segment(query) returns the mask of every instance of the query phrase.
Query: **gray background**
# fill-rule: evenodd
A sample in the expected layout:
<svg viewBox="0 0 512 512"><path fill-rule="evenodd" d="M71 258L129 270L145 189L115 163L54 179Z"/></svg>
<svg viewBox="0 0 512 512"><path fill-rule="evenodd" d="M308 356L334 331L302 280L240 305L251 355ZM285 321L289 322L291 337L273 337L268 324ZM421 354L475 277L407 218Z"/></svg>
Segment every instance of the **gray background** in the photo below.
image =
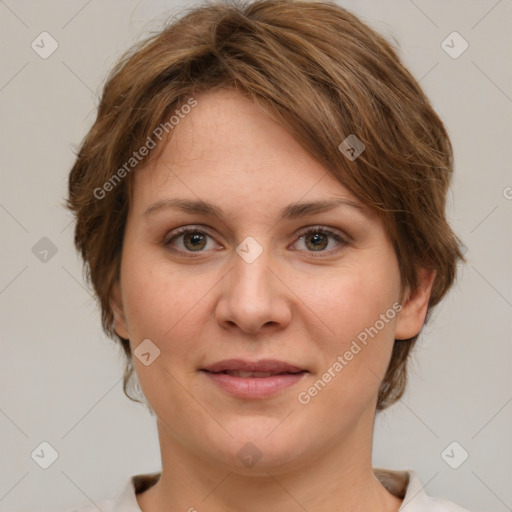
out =
<svg viewBox="0 0 512 512"><path fill-rule="evenodd" d="M120 54L149 30L157 29L165 16L192 2L74 0L70 1L0 0L1 75L0 80L1 129L0 153L2 185L0 194L1 254L0 296L2 356L0 360L0 509L21 511L71 507L116 495L130 475L161 469L155 423L145 408L128 401L122 393L122 353L101 333L99 312L82 279L81 264L73 249L71 217L62 206L74 150L92 123L104 78ZM340 2L399 45L401 54L446 124L455 147L456 172L448 209L451 222L467 248L468 265L461 269L458 282L425 328L411 364L411 379L405 398L377 419L373 466L416 470L429 494L444 496L472 510L512 511L512 388L511 383L512 233L512 143L511 0L443 0L347 1ZM60 455L48 469L41 469L30 456L43 440L49 442ZM455 30L470 44L467 50L456 59L447 54L440 43ZM454 440L470 455L458 469L452 469L440 454ZM52 55L43 60L30 46L46 30L60 45ZM44 236L51 240L58 252L41 253L48 241L39 242ZM449 452L452 464L461 458L461 447ZM462 41L447 39L456 52Z"/></svg>

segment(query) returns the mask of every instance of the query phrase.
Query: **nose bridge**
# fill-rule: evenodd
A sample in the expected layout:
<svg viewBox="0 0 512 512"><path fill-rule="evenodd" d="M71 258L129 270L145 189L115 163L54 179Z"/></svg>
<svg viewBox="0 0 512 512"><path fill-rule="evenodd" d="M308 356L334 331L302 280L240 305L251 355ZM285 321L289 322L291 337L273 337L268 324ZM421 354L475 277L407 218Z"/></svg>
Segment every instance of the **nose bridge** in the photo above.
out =
<svg viewBox="0 0 512 512"><path fill-rule="evenodd" d="M241 244L237 249L237 256L234 260L233 278L236 291L243 296L247 292L255 298L262 297L270 294L272 284L269 279L272 275L268 268L271 263L271 259L270 251L267 249L259 251L249 244Z"/></svg>

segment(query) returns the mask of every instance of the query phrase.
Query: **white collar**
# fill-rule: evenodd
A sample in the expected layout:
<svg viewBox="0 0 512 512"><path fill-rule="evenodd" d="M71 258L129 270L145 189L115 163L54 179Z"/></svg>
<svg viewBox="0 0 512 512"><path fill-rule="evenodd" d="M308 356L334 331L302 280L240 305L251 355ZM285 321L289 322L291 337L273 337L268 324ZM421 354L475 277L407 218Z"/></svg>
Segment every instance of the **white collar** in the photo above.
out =
<svg viewBox="0 0 512 512"><path fill-rule="evenodd" d="M378 468L374 468L374 474L386 489L399 498L404 500L398 512L425 512L429 511L450 512L468 512L468 511L451 502L442 499L429 496L414 470L398 471ZM160 473L134 475L129 479L122 492L115 500L108 500L110 507L104 508L110 512L142 512L136 498L136 494L149 488L159 479Z"/></svg>

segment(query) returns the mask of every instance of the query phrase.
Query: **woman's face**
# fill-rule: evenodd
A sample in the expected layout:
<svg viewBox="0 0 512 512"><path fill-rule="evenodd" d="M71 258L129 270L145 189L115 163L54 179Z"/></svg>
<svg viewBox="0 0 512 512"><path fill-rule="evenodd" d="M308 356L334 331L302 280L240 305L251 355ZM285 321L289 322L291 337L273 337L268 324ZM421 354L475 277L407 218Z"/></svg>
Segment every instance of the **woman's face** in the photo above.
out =
<svg viewBox="0 0 512 512"><path fill-rule="evenodd" d="M197 106L179 122L159 158L142 170L135 170L134 195L127 221L122 258L120 284L114 295L117 334L130 340L139 383L158 420L162 449L179 449L213 464L224 464L239 471L282 470L311 462L322 453L356 451L360 456L369 454L378 389L390 358L394 339L416 335L423 321L424 309L399 311L400 277L396 256L379 217L369 212L283 129L252 103L228 90L197 96ZM330 209L300 207L304 204L340 201ZM237 373L236 369L264 369L272 375ZM249 365L268 359L281 362L273 367ZM275 375L291 369L279 364L290 364L302 373ZM246 364L223 364L225 360L243 360ZM230 374L212 373L224 367L231 368ZM220 362L210 373L204 369ZM193 233L178 232L185 227Z"/></svg>

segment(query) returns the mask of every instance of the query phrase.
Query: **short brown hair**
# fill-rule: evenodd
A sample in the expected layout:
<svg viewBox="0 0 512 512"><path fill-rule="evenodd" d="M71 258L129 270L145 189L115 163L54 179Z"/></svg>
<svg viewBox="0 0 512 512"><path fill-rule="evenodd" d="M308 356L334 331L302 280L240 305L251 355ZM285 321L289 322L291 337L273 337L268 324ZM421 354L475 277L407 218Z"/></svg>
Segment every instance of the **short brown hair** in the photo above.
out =
<svg viewBox="0 0 512 512"><path fill-rule="evenodd" d="M112 177L146 143L175 109L197 94L230 87L266 108L326 170L362 202L380 214L396 251L403 287L417 288L417 272L420 267L436 270L426 319L454 282L457 260L464 260L457 240L445 217L445 201L453 170L452 146L444 126L414 77L404 68L394 48L384 38L340 6L329 2L278 0L263 0L252 2L209 3L189 11L128 51L113 69L105 85L95 122L83 141L69 176L68 206L76 216L75 243L83 258L85 273L100 302L104 332L121 343L127 358L124 379L124 393L133 400L127 389L134 370L129 342L115 334L110 296L119 275L124 230L130 203L133 172L118 172L114 183ZM379 390L377 410L383 409L402 397L406 383L406 359L418 336L395 342L389 367ZM340 144L348 135L355 135L366 147L358 159L350 159L340 151ZM158 153L152 150L141 161L140 168Z"/></svg>

